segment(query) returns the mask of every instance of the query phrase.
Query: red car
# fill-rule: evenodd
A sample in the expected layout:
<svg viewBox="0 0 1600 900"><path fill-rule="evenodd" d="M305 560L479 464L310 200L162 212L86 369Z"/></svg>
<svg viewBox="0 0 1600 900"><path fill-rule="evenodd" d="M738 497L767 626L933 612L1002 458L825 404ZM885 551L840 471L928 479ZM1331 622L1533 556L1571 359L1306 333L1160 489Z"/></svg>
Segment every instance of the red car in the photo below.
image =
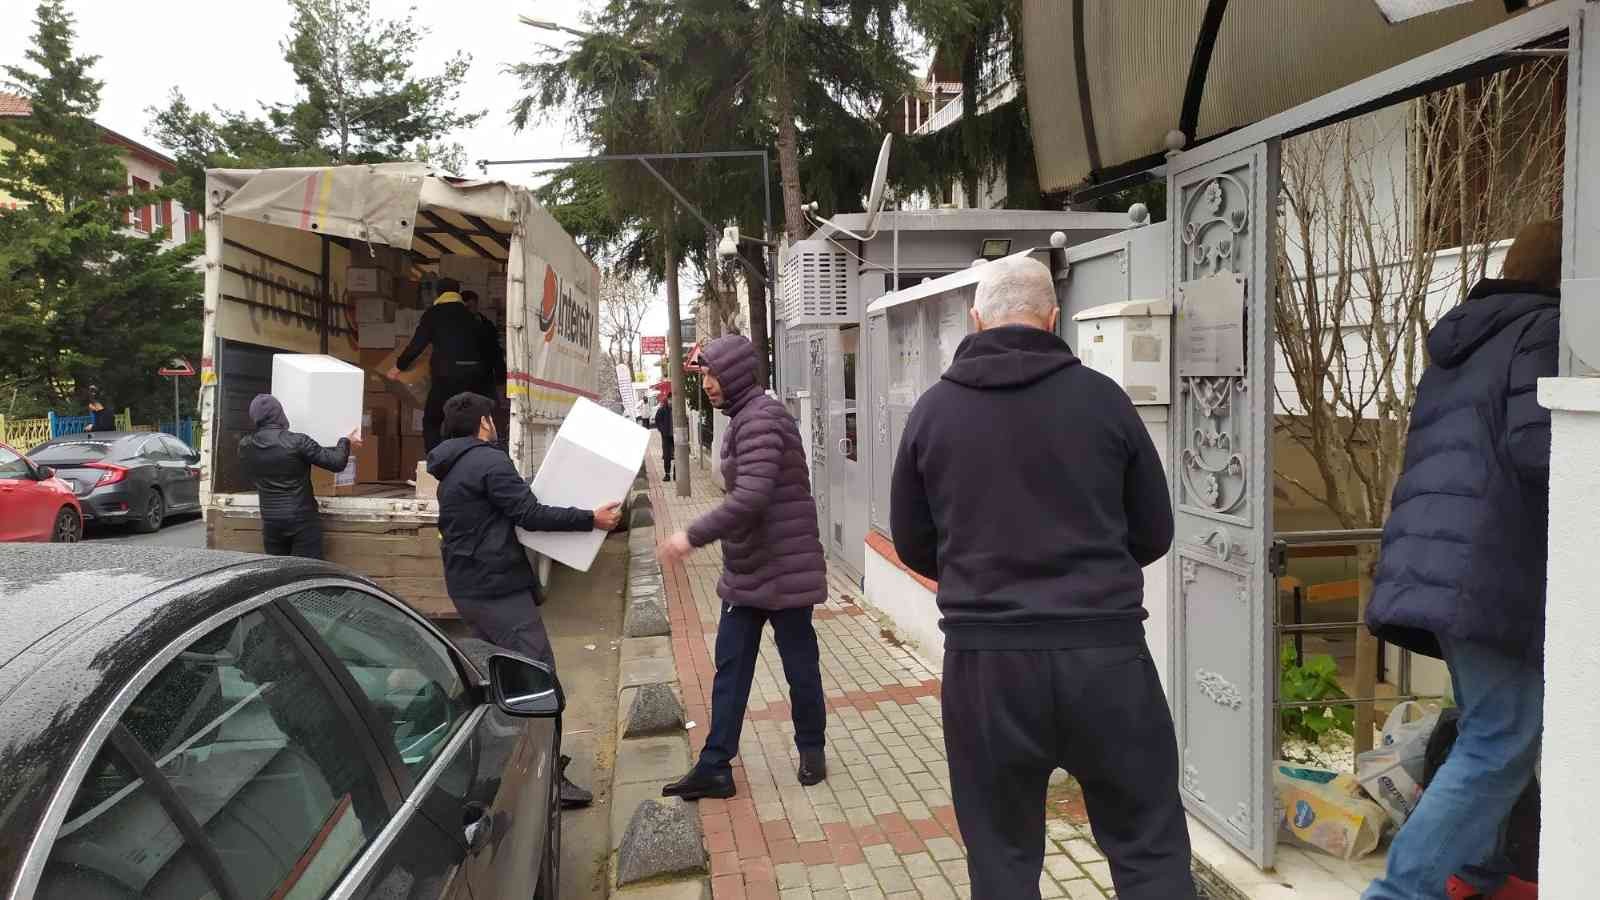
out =
<svg viewBox="0 0 1600 900"><path fill-rule="evenodd" d="M72 489L48 467L35 465L28 457L0 442L0 542L17 541L73 543L81 539L83 532L82 511Z"/></svg>

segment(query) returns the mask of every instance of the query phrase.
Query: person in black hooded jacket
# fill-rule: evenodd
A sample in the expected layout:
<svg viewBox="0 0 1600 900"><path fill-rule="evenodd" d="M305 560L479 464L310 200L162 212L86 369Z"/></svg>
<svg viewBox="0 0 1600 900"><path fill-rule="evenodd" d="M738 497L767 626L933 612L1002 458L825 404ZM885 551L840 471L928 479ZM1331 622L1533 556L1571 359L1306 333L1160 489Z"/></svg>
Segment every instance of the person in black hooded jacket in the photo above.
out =
<svg viewBox="0 0 1600 900"><path fill-rule="evenodd" d="M306 435L289 430L289 422L280 402L271 394L260 394L252 400L248 411L257 429L240 441L239 454L246 472L256 483L261 511L264 552L270 555L289 555L323 559L323 537L318 508L310 479L312 465L337 473L346 468L352 447L361 447L359 430L340 440L335 448L325 448Z"/></svg>
<svg viewBox="0 0 1600 900"><path fill-rule="evenodd" d="M1559 222L1540 222L1523 228L1506 255L1501 278L1482 281L1430 330L1427 341L1430 363L1417 388L1401 474L1394 490L1366 620L1373 635L1413 651L1446 659L1461 717L1457 742L1391 845L1385 876L1373 882L1364 898L1380 900L1442 895L1450 878L1466 883L1454 896L1508 896L1527 884L1509 887L1511 866L1502 849L1502 827L1535 773L1542 733L1546 573L1548 550L1550 415L1537 401L1537 381L1558 374L1562 229Z"/></svg>
<svg viewBox="0 0 1600 900"><path fill-rule="evenodd" d="M463 620L483 639L556 669L554 653L538 607L543 603L538 580L515 529L556 532L611 531L620 523L620 505L614 502L594 511L542 505L497 443L493 401L482 395L466 391L445 401L441 429L444 440L427 455L427 471L438 480L439 528L447 590ZM591 793L569 782L564 774L569 757L562 757L561 798L564 807L584 806L593 801Z"/></svg>
<svg viewBox="0 0 1600 900"><path fill-rule="evenodd" d="M1096 840L1109 860L1118 898L1126 900L1183 900L1194 897L1186 821L1178 790L1179 759L1172 719L1144 639L1143 568L1167 554L1175 530L1167 482L1154 442L1125 392L1114 381L1084 366L1054 332L1059 311L1049 270L1026 256L985 263L976 290L972 333L963 340L942 379L919 398L904 428L891 482L891 526L896 553L911 570L935 580L945 646L942 698L947 753L956 818L967 847L972 897L1037 900L1043 859L1046 791L1051 772L1063 767L1079 780Z"/></svg>

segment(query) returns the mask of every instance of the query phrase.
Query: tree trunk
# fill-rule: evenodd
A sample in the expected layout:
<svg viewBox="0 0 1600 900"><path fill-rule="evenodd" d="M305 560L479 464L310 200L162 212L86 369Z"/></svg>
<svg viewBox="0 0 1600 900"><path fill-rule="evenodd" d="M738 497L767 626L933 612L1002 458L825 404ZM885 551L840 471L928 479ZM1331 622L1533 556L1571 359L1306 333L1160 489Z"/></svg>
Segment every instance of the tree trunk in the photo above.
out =
<svg viewBox="0 0 1600 900"><path fill-rule="evenodd" d="M770 339L767 320L767 287L765 282L753 277L747 277L749 305L750 338L757 351L756 374L757 386L763 390L771 387L769 348ZM769 277L765 264L766 252L764 247L741 242L738 253L764 278Z"/></svg>
<svg viewBox="0 0 1600 900"><path fill-rule="evenodd" d="M669 376L672 387L671 403L674 439L673 477L680 497L691 497L691 480L689 468L689 435L685 399L678 279L679 265L677 247L672 238L672 212L669 204L661 232L664 238L667 309Z"/></svg>
<svg viewBox="0 0 1600 900"><path fill-rule="evenodd" d="M962 135L962 153L965 159L962 165L965 208L979 209L978 195L980 176L972 153L976 139L976 119L978 112L978 99L977 92L981 75L979 41L975 37L968 40L963 52L961 66L963 111L959 125Z"/></svg>
<svg viewBox="0 0 1600 900"><path fill-rule="evenodd" d="M794 101L785 74L779 77L776 94L776 107L778 131L777 148L785 216L784 229L791 243L803 240L810 230L802 210L803 203L798 152L798 134L794 119Z"/></svg>

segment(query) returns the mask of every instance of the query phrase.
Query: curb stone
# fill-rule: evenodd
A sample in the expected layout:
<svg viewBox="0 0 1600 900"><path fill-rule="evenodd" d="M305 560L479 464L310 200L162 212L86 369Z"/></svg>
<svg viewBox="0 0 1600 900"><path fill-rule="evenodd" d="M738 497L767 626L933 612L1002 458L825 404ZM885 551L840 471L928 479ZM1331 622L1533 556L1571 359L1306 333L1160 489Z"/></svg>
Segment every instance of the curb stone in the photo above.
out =
<svg viewBox="0 0 1600 900"><path fill-rule="evenodd" d="M629 501L629 553L623 638L620 643L617 763L613 769L612 802L613 884L620 889L616 896L646 900L699 900L710 895L709 865L697 809L677 799L662 800L660 786L686 771L690 750L683 707L675 689L677 675L671 648L671 623L665 608L664 574L656 555L656 531L647 480L642 474Z"/></svg>

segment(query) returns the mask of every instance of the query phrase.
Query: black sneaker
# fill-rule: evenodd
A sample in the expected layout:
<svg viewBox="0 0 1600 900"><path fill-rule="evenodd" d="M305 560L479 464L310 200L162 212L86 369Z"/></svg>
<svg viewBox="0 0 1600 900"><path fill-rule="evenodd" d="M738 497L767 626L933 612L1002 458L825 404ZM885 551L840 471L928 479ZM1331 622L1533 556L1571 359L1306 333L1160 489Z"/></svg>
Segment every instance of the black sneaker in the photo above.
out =
<svg viewBox="0 0 1600 900"><path fill-rule="evenodd" d="M560 804L563 809L574 809L587 807L593 803L593 796L591 792L576 785L569 780L566 775L566 769L571 760L569 756L563 755L560 759L559 777L560 781L559 788Z"/></svg>
<svg viewBox="0 0 1600 900"><path fill-rule="evenodd" d="M827 769L824 751L820 750L805 750L800 752L800 763L797 773L799 783L804 786L813 786L825 780L827 773Z"/></svg>
<svg viewBox="0 0 1600 900"><path fill-rule="evenodd" d="M737 795L736 785L730 773L714 773L695 768L680 780L666 786L661 790L664 797L678 797L690 801L706 798L727 799Z"/></svg>

